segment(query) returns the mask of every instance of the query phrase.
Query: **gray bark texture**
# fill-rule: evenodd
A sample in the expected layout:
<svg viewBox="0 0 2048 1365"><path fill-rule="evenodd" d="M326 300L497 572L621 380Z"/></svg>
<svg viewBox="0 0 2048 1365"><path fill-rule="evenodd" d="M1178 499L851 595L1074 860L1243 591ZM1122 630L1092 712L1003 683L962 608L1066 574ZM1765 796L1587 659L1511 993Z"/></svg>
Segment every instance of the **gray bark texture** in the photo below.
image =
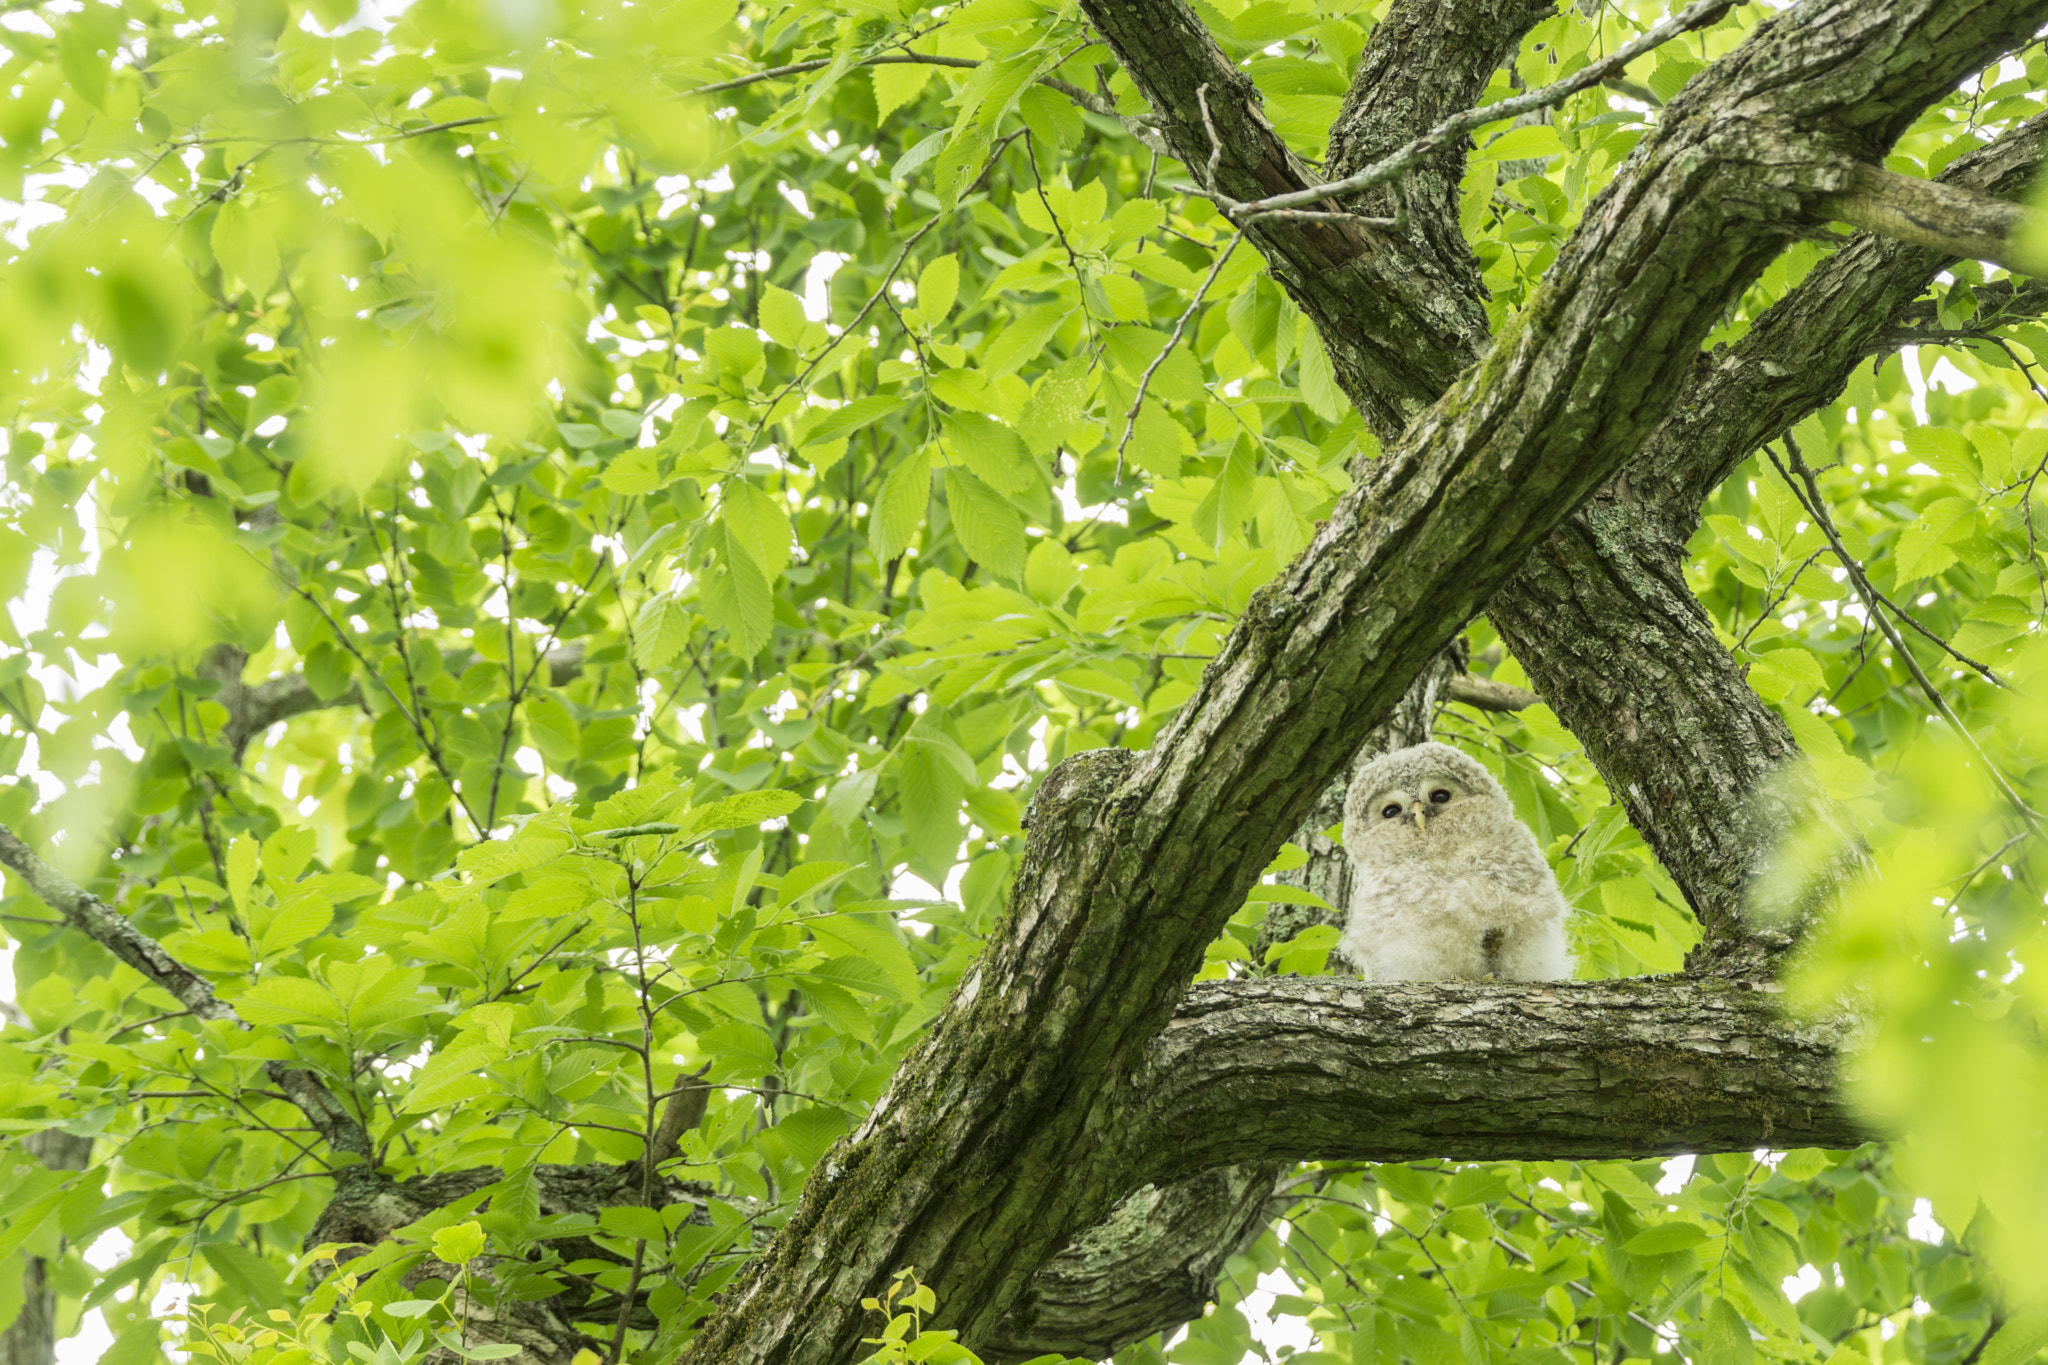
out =
<svg viewBox="0 0 2048 1365"><path fill-rule="evenodd" d="M49 1279L49 1262L43 1257L31 1254L23 1259L23 1307L13 1323L0 1333L0 1365L56 1365L57 1302L55 1290ZM26 1136L20 1144L28 1155L40 1160L49 1170L83 1171L88 1166L93 1142L55 1129Z"/></svg>
<svg viewBox="0 0 2048 1365"><path fill-rule="evenodd" d="M1321 329L1347 390L1392 442L1298 560L1259 595L1176 720L1147 754L1095 751L1049 774L1033 803L1030 842L1003 925L873 1115L819 1167L793 1217L687 1349L687 1360L834 1361L858 1356L862 1299L904 1264L921 1267L968 1345L996 1344L1041 1269L1139 1184L1256 1157L1644 1153L1859 1136L1833 1092L1833 1038L1799 1033L1745 983L1704 979L1564 986L1399 988L1251 981L1187 989L1203 951L1277 849L1428 662L1671 418L1705 366L1698 343L1775 253L1943 90L2031 37L2048 5L1896 1L1847 7L1807 3L1771 18L1682 92L1586 218L1527 307L1489 344L1440 214L1402 240L1353 224L1266 220L1250 230L1272 271ZM1254 91L1176 0L1084 0L1084 9L1151 103L1168 146L1191 167L1216 154L1219 192L1247 200L1315 183L1259 116ZM1630 805L1653 830L1713 797L1716 829L1727 822L1726 786L1784 765L1795 752L1753 697L1705 689L1697 712L1664 731L1674 809ZM1746 830L1672 869L1720 940L1743 940L1739 908L1761 836ZM1580 1103L1497 1132L1486 1125L1515 1069L1500 1045L1509 1031L1573 1081ZM1421 1001L1444 1002L1442 1048L1421 1068L1404 1044ZM1617 793L1642 780L1625 765L1664 716L1638 716L1603 770ZM1347 102L1343 154L1370 156L1372 98ZM1572 646L1536 622L1527 647L1562 665ZM1507 37L1471 67L1483 72L1512 46L1514 6L1483 35ZM1356 1083L1295 1059L1329 1044ZM1743 752L1703 778L1699 753L1732 739ZM1631 637L1654 654L1665 618L1652 616ZM1389 129L1418 104L1414 91L1386 103ZM1232 1096L1232 1056L1262 1079ZM1404 8L1422 26L1432 8L1482 15L1485 5ZM1217 1067L1214 1085L1179 1084L1197 1066ZM1315 1076L1281 1102L1281 1076ZM1463 1030L1458 1021L1480 1004L1490 1023ZM1212 149L1200 113L1205 97L1218 134Z"/></svg>

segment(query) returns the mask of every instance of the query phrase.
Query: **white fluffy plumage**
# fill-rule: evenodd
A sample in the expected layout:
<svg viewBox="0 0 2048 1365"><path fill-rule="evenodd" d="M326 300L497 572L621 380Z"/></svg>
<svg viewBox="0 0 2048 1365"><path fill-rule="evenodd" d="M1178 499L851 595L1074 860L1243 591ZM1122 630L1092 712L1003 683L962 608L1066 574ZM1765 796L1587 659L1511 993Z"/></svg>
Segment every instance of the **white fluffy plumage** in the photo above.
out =
<svg viewBox="0 0 2048 1365"><path fill-rule="evenodd" d="M1368 980L1478 979L1543 980L1569 978L1575 968L1564 930L1569 907L1532 832L1517 819L1507 794L1478 762L1446 744L1429 742L1383 755L1360 771L1347 791L1343 840L1356 869L1354 894L1341 944Z"/></svg>

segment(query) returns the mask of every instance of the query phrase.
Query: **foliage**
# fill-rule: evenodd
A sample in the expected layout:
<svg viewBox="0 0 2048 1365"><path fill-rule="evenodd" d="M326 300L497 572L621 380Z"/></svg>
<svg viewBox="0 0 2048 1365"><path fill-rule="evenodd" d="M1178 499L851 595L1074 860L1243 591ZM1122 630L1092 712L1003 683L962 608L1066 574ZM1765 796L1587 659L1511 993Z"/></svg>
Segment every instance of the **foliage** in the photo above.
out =
<svg viewBox="0 0 2048 1365"><path fill-rule="evenodd" d="M23 1256L53 1257L67 1325L98 1309L124 1363L158 1349L151 1304L170 1282L196 1285L191 1349L238 1361L295 1348L341 1294L334 1341L381 1358L454 1319L452 1281L405 1282L452 1227L488 1237L468 1294L649 1293L650 1322L590 1324L619 1344L670 1353L839 1136L858 1122L994 926L1022 847L1022 801L1045 768L1082 749L1148 744L1255 590L1298 550L1377 445L1338 393L1321 343L1246 246L1118 121L1145 111L1067 4L750 3L718 26L695 4L538 6L88 2L7 14L0 192L21 205L0 271L7 487L0 492L1 820L205 976L251 1027L198 1022L10 883L5 922L24 1016L0 1049L0 1128L92 1135L92 1168L23 1175L0 1218L0 1318L15 1312ZM1989 1082L2041 1068L2028 961L2039 940L2040 850L1936 726L1899 653L1876 635L1792 481L1760 458L1713 494L1688 580L1836 793L1863 814L1891 867L1927 869L1948 905L1896 875L1845 918L1813 991L1862 982L1884 1006L1869 1092L1895 1113L1941 1116L1908 1180L1885 1151L1703 1159L1674 1195L1654 1164L1305 1167L1290 1218L1244 1254L1184 1343L1126 1356L1234 1363L1251 1344L1240 1306L1262 1272L1285 1270L1329 1360L1556 1359L1560 1348L1706 1359L2028 1359L2027 1316L1978 1351L2005 1310L1975 1251L1979 1192L2039 1190L2035 1087ZM1997 276L1965 264L1933 302L1951 346L1884 358L1795 433L1850 557L1951 649L2011 677L2042 618L2040 324L2001 316ZM1589 976L1677 970L1697 927L1571 737L1543 707L1511 717L1448 708L1438 726L1496 771L1560 869ZM1463 221L1504 318L1669 97L1764 14L1751 4L1538 122L1483 130L1465 180ZM368 1125L381 1162L403 1178L495 1166L495 1178L309 1293L292 1271L339 1164L259 1070L275 1058L310 1067ZM1278 131L1314 156L1382 2L1218 0L1203 18L1259 83ZM537 1167L639 1160L669 1098L701 1076L712 1090L671 1164L694 1200L543 1216ZM2041 51L1929 111L1892 156L1893 168L1927 174L2041 106ZM1908 645L2013 782L2045 806L2040 719L1926 638ZM1487 97L1566 74L1662 10L1636 2L1547 20ZM1777 262L1716 340L1732 340L1820 256L1802 243ZM1265 901L1254 899L1209 956L1208 976L1246 972ZM303 678L288 724L249 735L250 684ZM1483 621L1469 630L1476 671L1527 681ZM1950 1233L1908 1232L1917 1191L1935 1192ZM2048 1264L2020 1219L2006 1264Z"/></svg>

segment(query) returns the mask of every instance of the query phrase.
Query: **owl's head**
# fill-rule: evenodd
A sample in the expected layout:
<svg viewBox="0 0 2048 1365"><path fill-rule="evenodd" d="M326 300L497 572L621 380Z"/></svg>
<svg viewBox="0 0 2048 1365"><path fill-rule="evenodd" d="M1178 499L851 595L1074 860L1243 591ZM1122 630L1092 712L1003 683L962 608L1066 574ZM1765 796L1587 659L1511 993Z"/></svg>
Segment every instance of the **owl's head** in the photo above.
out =
<svg viewBox="0 0 2048 1365"><path fill-rule="evenodd" d="M1504 791L1490 774L1473 759L1446 744L1429 742L1383 755L1358 772L1349 789L1344 812L1344 842L1354 859L1364 865L1427 855L1494 821L1511 806Z"/></svg>

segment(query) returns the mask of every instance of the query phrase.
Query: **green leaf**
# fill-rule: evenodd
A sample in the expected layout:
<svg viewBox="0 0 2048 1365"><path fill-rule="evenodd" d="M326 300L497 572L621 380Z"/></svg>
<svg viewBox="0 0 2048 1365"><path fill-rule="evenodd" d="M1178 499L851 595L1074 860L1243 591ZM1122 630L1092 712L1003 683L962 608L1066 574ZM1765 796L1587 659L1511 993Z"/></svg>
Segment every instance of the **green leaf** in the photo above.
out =
<svg viewBox="0 0 2048 1365"><path fill-rule="evenodd" d="M238 1014L252 1024L342 1026L345 1017L341 1004L328 989L303 977L269 976L232 1001Z"/></svg>
<svg viewBox="0 0 2048 1365"><path fill-rule="evenodd" d="M252 1250L232 1242L213 1242L202 1245L199 1250L207 1265L248 1302L260 1308L277 1308L285 1304L285 1288L282 1278L270 1261Z"/></svg>
<svg viewBox="0 0 2048 1365"><path fill-rule="evenodd" d="M780 502L765 490L743 480L730 480L723 486L720 510L730 544L738 546L759 568L764 578L772 580L779 576L790 561L792 535L789 517Z"/></svg>
<svg viewBox="0 0 2048 1365"><path fill-rule="evenodd" d="M916 287L917 304L928 324L935 325L950 311L958 293L960 270L958 258L952 254L934 258L921 270Z"/></svg>
<svg viewBox="0 0 2048 1365"><path fill-rule="evenodd" d="M1548 124L1533 124L1510 129L1491 139L1484 139L1471 154L1472 160L1492 162L1528 160L1559 155L1565 150L1556 129Z"/></svg>
<svg viewBox="0 0 2048 1365"><path fill-rule="evenodd" d="M760 325L776 343L793 350L799 348L808 322L801 302L794 294L773 285L762 285L759 307Z"/></svg>
<svg viewBox="0 0 2048 1365"><path fill-rule="evenodd" d="M896 559L910 544L923 522L929 501L932 454L929 448L922 447L900 458L890 467L875 501L869 522L868 537L871 550L879 563Z"/></svg>
<svg viewBox="0 0 2048 1365"><path fill-rule="evenodd" d="M935 870L950 866L963 838L958 818L962 799L973 778L973 767L953 742L937 734L912 735L904 739L894 764L906 825L905 833L924 867Z"/></svg>
<svg viewBox="0 0 2048 1365"><path fill-rule="evenodd" d="M1755 1355L1754 1344L1747 1324L1726 1299L1716 1298L1710 1302L1702 1319L1699 1335L1699 1355L1703 1365L1752 1365Z"/></svg>
<svg viewBox="0 0 2048 1365"><path fill-rule="evenodd" d="M1320 334L1314 326L1307 326L1299 354L1299 385L1304 398L1315 412L1326 421L1337 422L1350 409L1348 400L1339 388Z"/></svg>
<svg viewBox="0 0 2048 1365"><path fill-rule="evenodd" d="M688 640L690 632L690 615L672 593L662 592L649 597L636 615L633 630L634 660L642 670L653 670L663 666L677 654Z"/></svg>
<svg viewBox="0 0 2048 1365"><path fill-rule="evenodd" d="M1630 1239L1623 1245L1628 1254L1640 1256L1670 1254L1698 1246L1707 1239L1706 1229L1697 1224L1681 1222L1666 1222L1653 1225Z"/></svg>
<svg viewBox="0 0 2048 1365"><path fill-rule="evenodd" d="M967 469L954 468L946 470L947 501L957 535L966 551L999 579L1015 581L1022 573L1026 548L1024 520L1012 506Z"/></svg>
<svg viewBox="0 0 2048 1365"><path fill-rule="evenodd" d="M901 933L888 915L840 913L807 920L804 927L816 938L878 967L901 999L915 1000L921 992L917 972Z"/></svg>
<svg viewBox="0 0 2048 1365"><path fill-rule="evenodd" d="M946 412L942 419L947 454L964 460L976 477L999 493L1013 495L1025 491L1032 483L1031 456L1022 439L1013 431L991 418L974 413Z"/></svg>
<svg viewBox="0 0 2048 1365"><path fill-rule="evenodd" d="M472 1221L437 1229L431 1239L436 1257L447 1264L465 1264L481 1254L486 1244L485 1234L478 1223Z"/></svg>
<svg viewBox="0 0 2048 1365"><path fill-rule="evenodd" d="M773 597L766 572L722 525L705 540L715 557L702 570L699 586L699 602L710 625L725 630L734 653L741 657L751 657L767 642L774 620Z"/></svg>

